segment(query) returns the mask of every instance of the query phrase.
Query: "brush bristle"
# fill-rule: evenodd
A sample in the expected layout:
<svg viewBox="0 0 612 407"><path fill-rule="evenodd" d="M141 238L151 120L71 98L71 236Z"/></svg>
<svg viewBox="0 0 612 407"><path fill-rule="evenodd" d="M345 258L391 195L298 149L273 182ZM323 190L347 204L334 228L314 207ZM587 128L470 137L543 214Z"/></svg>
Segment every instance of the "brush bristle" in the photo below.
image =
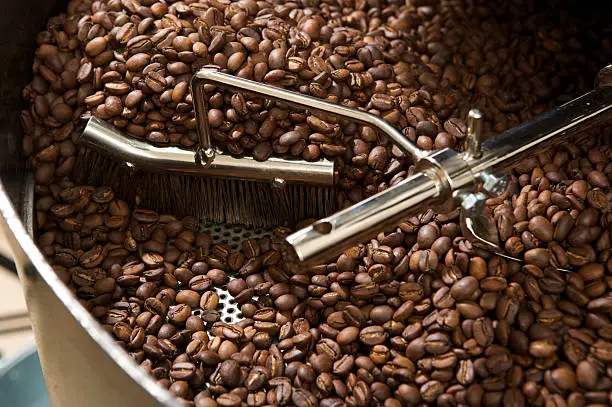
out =
<svg viewBox="0 0 612 407"><path fill-rule="evenodd" d="M180 175L154 174L135 171L87 148L81 147L75 165L75 180L81 185L107 185L114 189L119 196L130 203L160 212L172 214L179 217L194 216L205 222L237 224L256 227L271 227L286 224L293 224L307 218L321 218L332 214L336 207L335 189L319 187L302 184L289 184L282 188L277 188L268 182L226 179Z"/></svg>

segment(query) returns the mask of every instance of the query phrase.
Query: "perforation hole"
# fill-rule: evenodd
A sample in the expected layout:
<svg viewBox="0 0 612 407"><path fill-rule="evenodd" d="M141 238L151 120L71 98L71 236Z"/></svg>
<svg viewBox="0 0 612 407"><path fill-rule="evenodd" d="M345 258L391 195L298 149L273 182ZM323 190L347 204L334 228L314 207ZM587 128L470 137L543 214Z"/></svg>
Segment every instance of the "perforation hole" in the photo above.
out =
<svg viewBox="0 0 612 407"><path fill-rule="evenodd" d="M258 239L272 236L272 231L259 229L253 227L219 224L212 224L208 223L202 228L201 232L209 234L213 240L213 244L226 244L233 251L239 250L244 240L251 239ZM235 323L244 318L236 301L227 291L227 286L213 288L219 296L219 302L217 310L220 314L220 321L228 323ZM257 297L252 299L256 301Z"/></svg>

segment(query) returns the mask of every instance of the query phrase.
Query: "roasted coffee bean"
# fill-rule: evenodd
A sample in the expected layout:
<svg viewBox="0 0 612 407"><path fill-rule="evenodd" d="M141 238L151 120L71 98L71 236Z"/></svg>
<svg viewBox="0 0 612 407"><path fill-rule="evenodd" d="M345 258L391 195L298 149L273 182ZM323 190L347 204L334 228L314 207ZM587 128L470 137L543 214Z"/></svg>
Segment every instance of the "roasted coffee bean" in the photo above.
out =
<svg viewBox="0 0 612 407"><path fill-rule="evenodd" d="M382 344L387 338L387 334L382 327L378 326L372 326L362 329L359 333L359 340L366 345L371 346Z"/></svg>
<svg viewBox="0 0 612 407"><path fill-rule="evenodd" d="M194 375L196 370L196 366L194 364L186 362L179 363L174 363L170 371L170 375L173 379L178 380L187 380L191 379Z"/></svg>
<svg viewBox="0 0 612 407"><path fill-rule="evenodd" d="M189 280L189 285L190 289L198 293L203 292L207 290L212 287L213 282L212 282L211 278L206 275L197 275Z"/></svg>
<svg viewBox="0 0 612 407"><path fill-rule="evenodd" d="M219 369L220 374L222 380L225 385L231 387L235 387L239 385L241 376L240 371L240 366L236 361L232 360L226 360L220 364Z"/></svg>
<svg viewBox="0 0 612 407"><path fill-rule="evenodd" d="M242 401L240 397L236 394L232 393L224 393L219 396L216 400L217 404L218 405L222 407L236 407L240 406Z"/></svg>
<svg viewBox="0 0 612 407"><path fill-rule="evenodd" d="M473 294L478 287L478 282L475 278L471 276L467 276L457 281L452 285L450 293L455 299L460 300L471 298Z"/></svg>

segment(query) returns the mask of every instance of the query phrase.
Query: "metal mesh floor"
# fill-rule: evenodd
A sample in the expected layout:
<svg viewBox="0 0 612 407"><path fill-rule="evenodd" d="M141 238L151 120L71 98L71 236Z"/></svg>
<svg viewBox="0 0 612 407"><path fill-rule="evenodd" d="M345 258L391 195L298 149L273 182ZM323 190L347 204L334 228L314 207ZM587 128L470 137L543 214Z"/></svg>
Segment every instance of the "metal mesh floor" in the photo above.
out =
<svg viewBox="0 0 612 407"><path fill-rule="evenodd" d="M207 224L202 227L202 232L209 234L215 243L222 243L230 245L233 250L238 250L241 246L243 241L250 239L257 239L272 236L272 230L260 229L238 225L216 224ZM238 323L243 317L240 311L240 307L230 293L225 289L227 284L222 287L213 287L219 297L219 304L217 309L220 315L220 321L227 323ZM237 276L229 274L228 283ZM257 299L256 295L253 300Z"/></svg>

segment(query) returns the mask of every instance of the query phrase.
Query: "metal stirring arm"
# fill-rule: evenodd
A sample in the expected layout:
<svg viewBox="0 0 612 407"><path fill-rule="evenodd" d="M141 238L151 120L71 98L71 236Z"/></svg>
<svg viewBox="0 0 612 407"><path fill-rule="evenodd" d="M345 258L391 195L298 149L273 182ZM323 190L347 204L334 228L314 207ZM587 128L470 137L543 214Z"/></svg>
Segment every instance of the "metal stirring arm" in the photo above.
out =
<svg viewBox="0 0 612 407"><path fill-rule="evenodd" d="M332 103L327 101L280 88L241 78L209 68L202 68L192 78L191 83L196 121L200 139L199 154L203 166L214 161L216 154L211 142L210 129L208 122L206 100L204 89L206 85L212 85L242 93L248 93L286 104L292 107L306 109L312 112L320 112L355 121L359 123L371 126L377 129L385 135L404 152L410 156L415 163L428 154L412 143L397 129L388 122L375 115L356 109Z"/></svg>
<svg viewBox="0 0 612 407"><path fill-rule="evenodd" d="M198 144L195 152L174 147L160 147L128 137L115 127L94 117L90 117L82 135L82 140L87 146L132 168L149 172L172 173L235 179L242 179L277 182L281 185L285 183L301 183L319 186L331 186L337 183L337 174L333 161L325 159L315 162L293 159L270 158L265 161L257 161L247 156L236 157L218 152L212 144L210 127L208 121L208 106L205 90L208 85L238 92L261 96L267 99L284 103L290 106L333 115L374 127L385 135L416 163L428 154L412 143L397 129L381 118L369 113L276 87L240 78L209 68L203 68L193 75L191 82L191 89L198 134Z"/></svg>
<svg viewBox="0 0 612 407"><path fill-rule="evenodd" d="M287 241L293 248L299 260L308 265L319 264L362 241L375 236L382 230L397 224L403 219L416 213L428 206L444 211L460 204L468 216L474 216L480 213L484 205L485 194L475 192L478 185L482 185L484 191L492 195L503 193L507 185L507 178L494 172L509 169L527 155L539 149L547 148L591 127L604 123L612 119L612 86L601 86L596 89L556 109L550 111L516 128L507 131L481 144L478 131L469 135L468 151L460 153L447 149L432 153L418 160L417 168L420 172L398 184L359 203L321 220L287 237ZM470 129L476 129L482 118L476 111L471 111L468 120ZM606 67L599 78L609 78L611 67ZM600 85L610 85L612 81L600 81Z"/></svg>

